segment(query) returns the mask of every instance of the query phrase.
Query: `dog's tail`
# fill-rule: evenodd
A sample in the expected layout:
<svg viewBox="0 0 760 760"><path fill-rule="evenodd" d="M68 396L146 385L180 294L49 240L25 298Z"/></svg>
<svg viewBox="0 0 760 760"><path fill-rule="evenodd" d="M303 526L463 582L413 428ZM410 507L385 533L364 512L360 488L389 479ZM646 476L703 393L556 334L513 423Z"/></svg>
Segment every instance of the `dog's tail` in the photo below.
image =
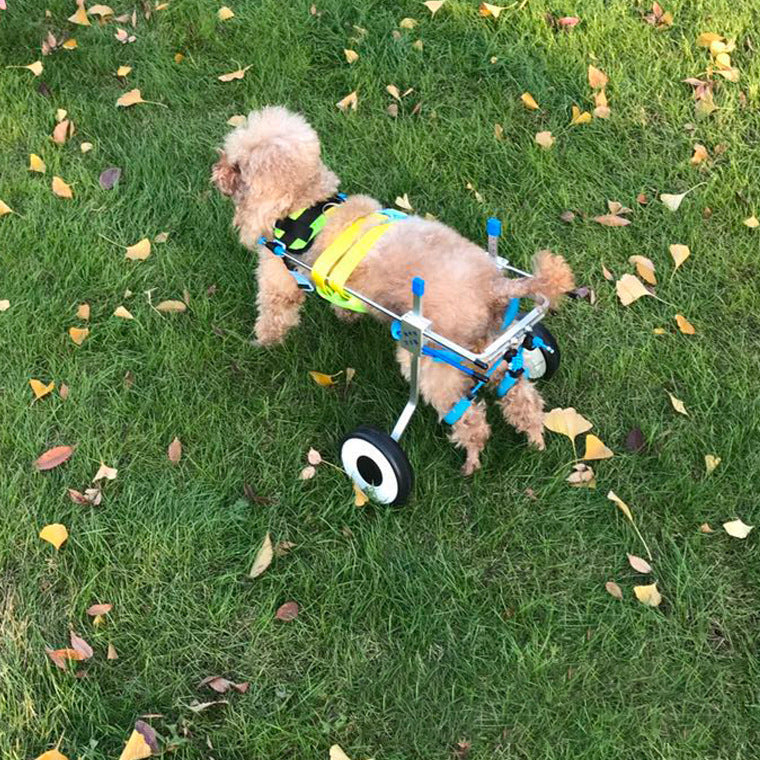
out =
<svg viewBox="0 0 760 760"><path fill-rule="evenodd" d="M510 299L531 296L543 296L548 299L552 308L556 307L564 294L573 289L575 285L572 270L562 256L552 254L550 250L541 250L535 256L533 262L533 276L514 279L502 278L497 285L497 299L506 304Z"/></svg>

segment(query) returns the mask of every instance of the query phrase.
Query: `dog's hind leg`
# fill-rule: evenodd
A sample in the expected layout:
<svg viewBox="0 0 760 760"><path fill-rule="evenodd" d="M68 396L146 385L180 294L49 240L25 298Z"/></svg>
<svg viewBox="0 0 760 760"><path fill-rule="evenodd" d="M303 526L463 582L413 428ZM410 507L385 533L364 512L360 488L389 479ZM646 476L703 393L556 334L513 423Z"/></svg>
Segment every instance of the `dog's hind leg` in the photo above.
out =
<svg viewBox="0 0 760 760"><path fill-rule="evenodd" d="M505 420L519 432L526 434L530 443L540 450L545 449L543 434L544 402L534 385L522 377L499 402Z"/></svg>
<svg viewBox="0 0 760 760"><path fill-rule="evenodd" d="M441 420L468 391L472 384L472 380L461 372L446 364L433 361L423 357L420 368L420 392L424 400L436 410ZM452 427L448 437L457 447L464 448L466 453L466 460L462 468L463 474L470 475L480 468L479 457L490 435L490 427L486 418L486 408L484 402L474 402ZM399 348L397 354L403 375L408 381L410 377L410 355L404 350Z"/></svg>
<svg viewBox="0 0 760 760"><path fill-rule="evenodd" d="M260 247L257 272L258 291L257 298L258 315L255 325L255 335L258 344L264 346L274 344L283 340L291 328L297 326L300 320L299 311L305 297L303 292L288 271L282 259L271 253L268 249Z"/></svg>

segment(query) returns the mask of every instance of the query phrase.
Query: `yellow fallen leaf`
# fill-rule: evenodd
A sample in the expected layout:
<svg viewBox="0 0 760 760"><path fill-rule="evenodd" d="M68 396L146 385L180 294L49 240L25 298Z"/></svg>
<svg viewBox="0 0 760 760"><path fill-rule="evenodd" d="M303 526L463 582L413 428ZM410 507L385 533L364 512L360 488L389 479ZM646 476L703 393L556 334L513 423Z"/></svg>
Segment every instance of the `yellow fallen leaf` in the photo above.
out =
<svg viewBox="0 0 760 760"><path fill-rule="evenodd" d="M90 316L90 307L88 303L84 303L79 305L76 313L76 318L84 320L89 320Z"/></svg>
<svg viewBox="0 0 760 760"><path fill-rule="evenodd" d="M29 158L30 160L28 170L44 174L46 171L46 166L44 162L38 155L34 154L30 154Z"/></svg>
<svg viewBox="0 0 760 760"><path fill-rule="evenodd" d="M693 325L684 317L680 314L676 314L675 319L679 328L682 333L689 335L693 335L696 331Z"/></svg>
<svg viewBox="0 0 760 760"><path fill-rule="evenodd" d="M62 524L57 523L55 524L50 524L43 527L39 534L39 538L53 545L57 551L68 538L69 535L66 527Z"/></svg>
<svg viewBox="0 0 760 760"><path fill-rule="evenodd" d="M118 760L143 760L150 757L153 753L151 747L148 743L143 735L137 729L133 731Z"/></svg>
<svg viewBox="0 0 760 760"><path fill-rule="evenodd" d="M354 494L355 496L354 503L356 507L363 507L368 503L369 499L365 493L361 490L355 482L351 485L353 485Z"/></svg>
<svg viewBox="0 0 760 760"><path fill-rule="evenodd" d="M697 45L704 47L709 47L715 42L724 40L724 37L715 33L706 32L700 34L697 38Z"/></svg>
<svg viewBox="0 0 760 760"><path fill-rule="evenodd" d="M273 547L269 531L265 537L261 547L258 551L251 569L249 573L249 578L255 578L261 575L268 568L272 561L273 557Z"/></svg>
<svg viewBox="0 0 760 760"><path fill-rule="evenodd" d="M115 310L112 315L120 318L129 320L133 319L133 315L123 306L118 306Z"/></svg>
<svg viewBox="0 0 760 760"><path fill-rule="evenodd" d="M185 56L182 52L178 52L174 55L173 59L176 64L179 64L184 60Z"/></svg>
<svg viewBox="0 0 760 760"><path fill-rule="evenodd" d="M319 372L315 371L309 371L309 374L314 381L320 386L325 387L333 385L334 383L333 377L324 373Z"/></svg>
<svg viewBox="0 0 760 760"><path fill-rule="evenodd" d="M614 281L614 277L611 272L610 272L602 262L601 267L602 273L605 279L610 282Z"/></svg>
<svg viewBox="0 0 760 760"><path fill-rule="evenodd" d="M426 0L423 4L430 10L432 15L435 15L440 8L445 4L445 0Z"/></svg>
<svg viewBox="0 0 760 760"><path fill-rule="evenodd" d="M52 192L60 198L69 199L73 198L73 193L71 188L60 176L54 176L52 180Z"/></svg>
<svg viewBox="0 0 760 760"><path fill-rule="evenodd" d="M35 76L39 76L43 71L43 64L39 60L31 64L22 67L31 71Z"/></svg>
<svg viewBox="0 0 760 760"><path fill-rule="evenodd" d="M418 51L422 51L424 48L424 44L422 39L418 39L412 44L412 48Z"/></svg>
<svg viewBox="0 0 760 760"><path fill-rule="evenodd" d="M93 144L89 142L82 142L80 146L80 149L83 154L88 152L93 149Z"/></svg>
<svg viewBox="0 0 760 760"><path fill-rule="evenodd" d="M56 123L60 123L66 119L68 114L67 110L59 107L56 111L55 116Z"/></svg>
<svg viewBox="0 0 760 760"><path fill-rule="evenodd" d="M666 391L669 397L674 410L683 415L688 416L688 411L687 411L683 402L668 391Z"/></svg>
<svg viewBox="0 0 760 760"><path fill-rule="evenodd" d="M592 114L586 111L581 112L577 105L573 105L572 110L571 125L581 125L586 124L592 121Z"/></svg>
<svg viewBox="0 0 760 760"><path fill-rule="evenodd" d="M340 111L346 111L350 109L356 111L358 107L358 96L357 91L354 91L339 101L336 105Z"/></svg>
<svg viewBox="0 0 760 760"><path fill-rule="evenodd" d="M605 90L602 89L594 93L595 107L593 114L596 118L607 119L611 114L611 109L609 108Z"/></svg>
<svg viewBox="0 0 760 760"><path fill-rule="evenodd" d="M707 475L709 475L718 467L721 462L721 458L711 454L704 455L704 457L706 472Z"/></svg>
<svg viewBox="0 0 760 760"><path fill-rule="evenodd" d="M132 245L126 248L126 258L132 260L137 260L141 261L146 259L150 256L151 250L151 244L149 238L144 238Z"/></svg>
<svg viewBox="0 0 760 760"><path fill-rule="evenodd" d="M187 308L186 304L182 301L176 300L166 300L161 302L155 307L158 312L165 313L178 313L185 312Z"/></svg>
<svg viewBox="0 0 760 760"><path fill-rule="evenodd" d="M92 6L87 10L88 14L93 15L97 15L101 17L101 18L114 15L114 10L109 6L102 4L97 4Z"/></svg>
<svg viewBox="0 0 760 760"><path fill-rule="evenodd" d="M681 194L672 194L664 193L660 194L660 200L665 205L673 212L677 211L687 193L685 192Z"/></svg>
<svg viewBox="0 0 760 760"><path fill-rule="evenodd" d="M747 537L753 528L754 526L745 524L741 519L736 519L736 520L724 523L723 526L724 530L731 536L739 539L743 539Z"/></svg>
<svg viewBox="0 0 760 760"><path fill-rule="evenodd" d="M643 604L652 607L657 607L661 603L662 598L655 582L654 584L634 586L634 593L637 599Z"/></svg>
<svg viewBox="0 0 760 760"><path fill-rule="evenodd" d="M36 400L40 400L53 391L56 383L52 382L47 385L36 379L30 379L29 384L34 394Z"/></svg>
<svg viewBox="0 0 760 760"><path fill-rule="evenodd" d="M4 201L0 200L0 216L2 216L6 214L14 213L13 211Z"/></svg>
<svg viewBox="0 0 760 760"><path fill-rule="evenodd" d="M413 208L409 200L407 192L402 196L397 196L394 203L397 207L402 209L406 211L412 212Z"/></svg>
<svg viewBox="0 0 760 760"><path fill-rule="evenodd" d="M399 101L401 100L400 92L396 86L392 84L386 86L386 91L395 99Z"/></svg>
<svg viewBox="0 0 760 760"><path fill-rule="evenodd" d="M688 246L680 244L671 244L669 247L670 252L675 264L676 271L690 255L690 250Z"/></svg>
<svg viewBox="0 0 760 760"><path fill-rule="evenodd" d="M705 146L698 143L693 146L693 154L689 162L693 165L697 165L701 163L706 160L709 156L708 152Z"/></svg>
<svg viewBox="0 0 760 760"><path fill-rule="evenodd" d="M483 2L479 7L479 11L480 15L486 17L491 16L497 19L503 11L506 10L506 7L498 6L491 4Z"/></svg>
<svg viewBox="0 0 760 760"><path fill-rule="evenodd" d="M355 50L349 49L344 49L344 54L346 59L349 64L353 64L355 62L359 59L359 54Z"/></svg>
<svg viewBox="0 0 760 760"><path fill-rule="evenodd" d="M627 504L621 499L611 490L607 493L607 498L615 503L616 505L631 523L634 524L634 519L631 511Z"/></svg>
<svg viewBox="0 0 760 760"><path fill-rule="evenodd" d="M719 68L723 70L731 70L731 63L730 54L723 52L718 54L714 57L714 61Z"/></svg>
<svg viewBox="0 0 760 760"><path fill-rule="evenodd" d="M521 100L527 109L531 110L539 110L539 106L532 95L526 91L521 96Z"/></svg>
<svg viewBox="0 0 760 760"><path fill-rule="evenodd" d="M555 408L546 414L544 420L544 426L549 430L567 436L573 443L576 436L591 429L593 425L572 407L567 408Z"/></svg>
<svg viewBox="0 0 760 760"><path fill-rule="evenodd" d="M637 273L647 282L652 285L656 285L657 283L655 273L655 268L653 262L649 259L640 255L634 255L629 257L629 263L634 264L636 267Z"/></svg>
<svg viewBox="0 0 760 760"><path fill-rule="evenodd" d="M658 327L653 329L652 331L654 335L663 335L667 332L664 328Z"/></svg>
<svg viewBox="0 0 760 760"><path fill-rule="evenodd" d="M81 328L71 327L68 332L71 339L76 345L81 346L89 334L89 329L85 328Z"/></svg>
<svg viewBox="0 0 760 760"><path fill-rule="evenodd" d="M115 647L112 643L109 643L107 649L107 660L114 660L118 659L118 655L117 651Z"/></svg>
<svg viewBox="0 0 760 760"><path fill-rule="evenodd" d="M250 65L245 67L229 73L221 75L217 77L219 81L224 82L228 82L242 79L247 71L253 65Z"/></svg>
<svg viewBox="0 0 760 760"><path fill-rule="evenodd" d="M79 6L77 10L73 15L67 19L72 23L84 26L91 26L91 23L87 15L87 12L84 6L83 1Z"/></svg>
<svg viewBox="0 0 760 760"><path fill-rule="evenodd" d="M221 6L217 12L217 15L220 20L224 21L234 17L234 12L230 8L226 6Z"/></svg>
<svg viewBox="0 0 760 760"><path fill-rule="evenodd" d="M418 22L416 19L408 17L401 19L399 26L400 28L410 30L417 26Z"/></svg>
<svg viewBox="0 0 760 760"><path fill-rule="evenodd" d="M338 744L330 746L329 755L329 760L351 760Z"/></svg>
<svg viewBox="0 0 760 760"><path fill-rule="evenodd" d="M77 49L78 45L76 38L70 38L63 42L61 47L66 50L72 50Z"/></svg>
<svg viewBox="0 0 760 760"><path fill-rule="evenodd" d="M760 226L760 222L755 215L743 220L743 224L749 228L756 228Z"/></svg>
<svg viewBox="0 0 760 760"><path fill-rule="evenodd" d="M116 104L117 107L127 107L146 102L142 97L139 89L136 88L129 91L117 99Z"/></svg>
<svg viewBox="0 0 760 760"><path fill-rule="evenodd" d="M625 307L642 297L651 295L642 282L636 276L626 273L616 283L616 291L620 301Z"/></svg>
<svg viewBox="0 0 760 760"><path fill-rule="evenodd" d="M36 760L68 760L68 758L56 749L52 749L45 752L41 755L36 758Z"/></svg>
<svg viewBox="0 0 760 760"><path fill-rule="evenodd" d="M600 89L605 87L608 83L608 77L599 69L590 64L588 67L588 80L589 84L592 89Z"/></svg>
<svg viewBox="0 0 760 760"><path fill-rule="evenodd" d="M598 437L590 433L586 437L585 441L586 445L585 453L581 458L584 460L598 460L612 458L614 454Z"/></svg>
<svg viewBox="0 0 760 760"><path fill-rule="evenodd" d="M234 115L228 119L226 123L231 126L236 127L240 126L246 122L246 116L241 114L237 114L239 115Z"/></svg>
<svg viewBox="0 0 760 760"><path fill-rule="evenodd" d="M123 65L118 67L116 75L120 77L126 77L132 70L132 66Z"/></svg>
<svg viewBox="0 0 760 760"><path fill-rule="evenodd" d="M7 299L0 299L0 313L3 312L7 311L10 307L10 301Z"/></svg>
<svg viewBox="0 0 760 760"><path fill-rule="evenodd" d="M549 149L554 145L555 139L550 131L542 131L537 133L534 138L535 142L540 146L545 149Z"/></svg>
<svg viewBox="0 0 760 760"><path fill-rule="evenodd" d="M702 533L708 534L713 533L715 532L709 524L710 523L704 523L699 526L699 531Z"/></svg>

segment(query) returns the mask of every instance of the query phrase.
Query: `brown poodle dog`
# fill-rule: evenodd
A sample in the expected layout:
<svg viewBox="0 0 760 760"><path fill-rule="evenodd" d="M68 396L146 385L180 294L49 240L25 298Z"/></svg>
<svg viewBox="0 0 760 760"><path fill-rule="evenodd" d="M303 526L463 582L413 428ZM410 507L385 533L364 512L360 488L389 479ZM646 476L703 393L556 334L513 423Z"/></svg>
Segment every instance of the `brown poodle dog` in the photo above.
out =
<svg viewBox="0 0 760 760"><path fill-rule="evenodd" d="M411 280L417 275L425 280L424 312L434 331L473 351L481 351L498 332L506 306L511 298L542 294L555 303L574 286L572 272L562 258L544 250L535 257L533 278L507 279L486 252L440 222L411 215L392 224L350 276L347 286L401 315L412 307ZM271 238L276 221L332 197L338 190L339 178L321 162L319 137L303 117L280 107L268 107L249 115L246 122L229 133L211 176L219 190L233 199L235 206L233 224L238 228L241 242L251 250L258 248L258 315L254 330L259 345L266 346L282 341L290 329L299 324L299 310L305 297L281 258L256 243L262 235ZM472 379L454 368L426 357L420 364L420 391L442 418L472 385ZM523 377L500 402L504 418L541 450L543 446L543 400L533 386ZM352 195L328 214L326 223L302 258L310 266L341 231L360 218L382 209L378 201L363 195ZM463 473L470 474L480 467L479 456L490 434L483 401L475 403L452 427L450 439L467 452ZM399 347L398 360L408 380L410 355ZM380 313L370 309L379 319L385 319ZM354 314L336 309L347 317ZM376 223L369 219L365 229Z"/></svg>

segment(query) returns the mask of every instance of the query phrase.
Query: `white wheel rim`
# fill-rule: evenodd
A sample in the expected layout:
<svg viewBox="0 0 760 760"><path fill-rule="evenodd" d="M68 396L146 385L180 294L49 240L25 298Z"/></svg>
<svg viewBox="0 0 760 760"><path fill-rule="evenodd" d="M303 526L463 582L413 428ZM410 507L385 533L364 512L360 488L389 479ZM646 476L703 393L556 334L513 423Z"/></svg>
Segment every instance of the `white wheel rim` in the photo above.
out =
<svg viewBox="0 0 760 760"><path fill-rule="evenodd" d="M524 366L528 371L529 375L529 379L539 379L545 375L547 368L546 358L540 348L523 351L523 360Z"/></svg>
<svg viewBox="0 0 760 760"><path fill-rule="evenodd" d="M399 491L399 484L396 474L387 457L382 450L370 442L360 438L349 438L342 443L341 456L344 470L359 487L376 501L387 504L392 502L397 498ZM368 483L360 473L358 464L361 457L367 457L377 466L381 474L381 481L379 485Z"/></svg>

